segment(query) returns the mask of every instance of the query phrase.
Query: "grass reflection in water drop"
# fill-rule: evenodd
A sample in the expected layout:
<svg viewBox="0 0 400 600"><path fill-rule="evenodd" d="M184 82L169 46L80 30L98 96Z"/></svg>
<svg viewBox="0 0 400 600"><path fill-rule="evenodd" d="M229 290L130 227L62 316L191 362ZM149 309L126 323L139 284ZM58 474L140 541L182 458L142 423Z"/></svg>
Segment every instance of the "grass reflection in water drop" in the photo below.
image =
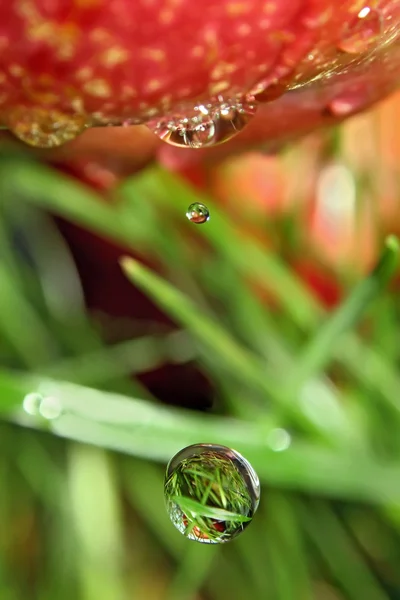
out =
<svg viewBox="0 0 400 600"><path fill-rule="evenodd" d="M174 526L189 539L205 543L221 543L228 542L242 532L251 521L258 505L260 492L258 478L251 466L239 453L223 446L204 444L198 444L184 449L175 456L168 465L165 483L165 499L168 513Z"/></svg>

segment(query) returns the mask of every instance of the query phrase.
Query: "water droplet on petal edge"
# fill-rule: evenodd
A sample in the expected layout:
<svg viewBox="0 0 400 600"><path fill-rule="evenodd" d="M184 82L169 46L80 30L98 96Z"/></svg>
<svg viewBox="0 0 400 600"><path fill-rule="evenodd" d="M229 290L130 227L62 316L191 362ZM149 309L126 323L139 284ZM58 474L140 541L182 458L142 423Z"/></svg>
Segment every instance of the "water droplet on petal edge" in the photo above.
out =
<svg viewBox="0 0 400 600"><path fill-rule="evenodd" d="M210 217L209 209L204 204L200 203L193 203L187 208L186 216L188 220L196 224L202 224L208 221Z"/></svg>
<svg viewBox="0 0 400 600"><path fill-rule="evenodd" d="M196 105L188 114L181 113L148 122L147 126L162 140L174 146L190 148L205 148L226 142L240 132L254 115L256 111L256 103L246 100L240 101L236 100L232 101L228 100Z"/></svg>
<svg viewBox="0 0 400 600"><path fill-rule="evenodd" d="M338 44L339 50L349 54L360 54L369 50L375 44L382 32L382 19L379 11L367 6L360 10L358 14L346 27Z"/></svg>
<svg viewBox="0 0 400 600"><path fill-rule="evenodd" d="M174 526L188 539L203 543L214 544L228 542L241 533L251 521L258 507L260 496L260 486L258 476L248 461L236 451L227 447L213 444L196 444L183 449L172 458L167 467L164 488L165 501L168 514Z"/></svg>
<svg viewBox="0 0 400 600"><path fill-rule="evenodd" d="M20 140L30 146L41 148L48 148L57 147L77 137L86 128L86 120L84 115L68 115L56 110L47 110L40 108L27 108L18 106L12 109L6 116L6 123L10 131Z"/></svg>

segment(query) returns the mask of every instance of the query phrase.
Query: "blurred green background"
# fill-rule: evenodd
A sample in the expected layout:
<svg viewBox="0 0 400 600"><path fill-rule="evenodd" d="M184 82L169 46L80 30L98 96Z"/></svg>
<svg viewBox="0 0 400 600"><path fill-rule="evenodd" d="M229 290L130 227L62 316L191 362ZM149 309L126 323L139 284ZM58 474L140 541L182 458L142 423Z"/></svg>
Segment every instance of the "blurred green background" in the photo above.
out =
<svg viewBox="0 0 400 600"><path fill-rule="evenodd" d="M400 138L389 124L399 108L399 97L334 131L318 133L287 148L274 158L255 151L215 165L194 165L189 172L172 174L153 164L116 185L95 189L85 181L4 145L0 150L0 571L0 599L155 600L293 600L379 600L400 598L400 420L398 223ZM199 442L223 444L240 451L253 464L262 482L261 505L250 527L230 544L213 547L187 541L171 524L164 509L163 482L166 462L184 446ZM212 218L198 227L185 220L186 208L195 200L207 204Z"/></svg>

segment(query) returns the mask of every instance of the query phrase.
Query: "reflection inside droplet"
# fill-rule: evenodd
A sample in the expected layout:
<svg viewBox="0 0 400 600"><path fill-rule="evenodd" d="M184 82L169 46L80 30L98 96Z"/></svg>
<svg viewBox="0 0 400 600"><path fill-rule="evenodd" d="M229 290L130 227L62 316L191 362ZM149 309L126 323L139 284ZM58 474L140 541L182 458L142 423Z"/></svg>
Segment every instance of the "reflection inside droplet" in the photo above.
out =
<svg viewBox="0 0 400 600"><path fill-rule="evenodd" d="M190 540L211 544L228 542L242 532L251 521L259 503L260 489L258 477L251 465L237 452L224 446L209 444L197 444L186 448L172 458L167 468L164 490L167 510L171 520L175 527Z"/></svg>
<svg viewBox="0 0 400 600"><path fill-rule="evenodd" d="M256 112L255 102L245 100L241 101L231 101L227 100L214 103L205 103L197 105L188 114L184 112L148 122L147 126L161 139L171 145L190 148L204 148L225 142L230 139L243 129Z"/></svg>
<svg viewBox="0 0 400 600"><path fill-rule="evenodd" d="M338 48L344 52L351 54L358 54L367 51L375 44L382 32L382 20L380 12L367 6L360 10L357 16L346 26L341 39L338 44Z"/></svg>
<svg viewBox="0 0 400 600"><path fill-rule="evenodd" d="M204 204L196 202L190 205L187 210L186 215L188 220L196 224L202 224L208 221L210 217L209 209Z"/></svg>

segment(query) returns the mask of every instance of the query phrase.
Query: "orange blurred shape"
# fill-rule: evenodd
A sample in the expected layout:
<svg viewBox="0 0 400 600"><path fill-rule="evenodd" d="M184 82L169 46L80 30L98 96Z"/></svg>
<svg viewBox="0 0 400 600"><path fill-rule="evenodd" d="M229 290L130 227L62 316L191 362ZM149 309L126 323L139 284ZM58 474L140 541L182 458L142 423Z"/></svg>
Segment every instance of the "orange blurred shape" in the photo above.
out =
<svg viewBox="0 0 400 600"><path fill-rule="evenodd" d="M279 157L266 155L259 153L251 152L228 160L222 163L220 167L213 172L212 190L217 198L223 203L235 208L239 214L249 212L254 214L254 210L268 215L275 216L283 212L286 206L285 179L282 162Z"/></svg>

